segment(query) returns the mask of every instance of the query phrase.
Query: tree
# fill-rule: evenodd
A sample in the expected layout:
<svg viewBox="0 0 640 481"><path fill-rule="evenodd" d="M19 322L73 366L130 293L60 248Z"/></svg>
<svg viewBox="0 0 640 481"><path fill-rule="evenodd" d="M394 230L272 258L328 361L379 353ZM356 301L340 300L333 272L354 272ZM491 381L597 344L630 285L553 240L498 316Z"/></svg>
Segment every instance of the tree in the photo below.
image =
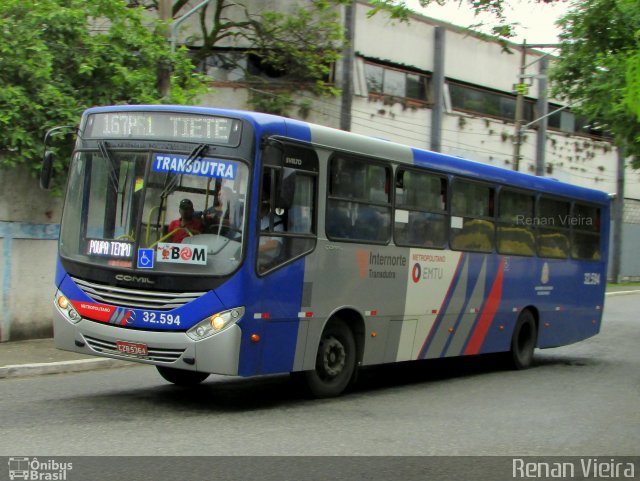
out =
<svg viewBox="0 0 640 481"><path fill-rule="evenodd" d="M338 6L351 0L306 0L300 5L293 3L287 4L286 9L277 11L259 10L261 2L239 2L231 0L212 0L197 12L197 32L186 38L194 63L203 67L212 62L242 71L251 93L249 102L255 110L278 114L287 114L294 104L293 93L303 91L318 95L336 95L340 92L329 81L332 66L340 57L344 42ZM172 17L176 21L193 7L185 0L172 0ZM162 0L148 0L141 3L149 10L159 10Z"/></svg>
<svg viewBox="0 0 640 481"><path fill-rule="evenodd" d="M640 2L636 0L586 0L575 4L574 8L560 21L563 32L561 36L561 53L551 72L554 85L554 95L563 97L577 104L572 106L572 110L584 115L592 121L598 123L598 127L612 133L618 145L625 148L625 154L632 157L634 167L640 167L640 130L639 103L640 77L638 68L640 51Z"/></svg>
<svg viewBox="0 0 640 481"><path fill-rule="evenodd" d="M35 171L39 169L43 151L42 139L47 129L59 125L77 125L81 111L90 106L123 103L157 103L160 99L156 88L158 63L169 61L173 67L173 86L171 98L163 99L168 102L183 103L190 101L205 87L200 77L193 74L193 66L184 51L171 56L166 40L154 32L155 21L149 18L142 9L128 8L122 0L3 0L0 5L0 127L0 167L7 168L23 163ZM62 149L54 168L58 172L66 171L71 142L69 138L56 137L58 147Z"/></svg>

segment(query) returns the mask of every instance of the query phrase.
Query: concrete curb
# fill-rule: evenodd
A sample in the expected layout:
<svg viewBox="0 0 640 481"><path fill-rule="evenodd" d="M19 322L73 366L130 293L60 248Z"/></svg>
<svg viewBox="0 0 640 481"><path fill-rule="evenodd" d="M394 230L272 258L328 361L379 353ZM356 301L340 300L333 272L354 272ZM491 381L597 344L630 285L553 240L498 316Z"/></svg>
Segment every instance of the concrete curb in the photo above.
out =
<svg viewBox="0 0 640 481"><path fill-rule="evenodd" d="M618 296L635 294L640 293L640 290L629 290L627 291L617 291L609 292L605 293L605 296Z"/></svg>
<svg viewBox="0 0 640 481"><path fill-rule="evenodd" d="M17 365L9 365L0 367L0 379L33 376L37 376L47 374L54 374L74 372L78 372L117 367L125 367L133 365L129 362L112 359L95 359L63 361L47 363L37 363Z"/></svg>

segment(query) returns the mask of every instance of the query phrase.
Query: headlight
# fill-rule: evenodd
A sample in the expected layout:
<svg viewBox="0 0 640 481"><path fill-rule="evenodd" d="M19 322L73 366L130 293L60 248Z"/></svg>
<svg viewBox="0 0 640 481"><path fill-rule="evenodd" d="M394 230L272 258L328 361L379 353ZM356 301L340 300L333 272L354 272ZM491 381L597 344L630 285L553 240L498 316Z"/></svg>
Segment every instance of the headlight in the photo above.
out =
<svg viewBox="0 0 640 481"><path fill-rule="evenodd" d="M244 307L239 307L220 312L208 317L191 328L187 331L187 335L194 340L198 341L204 339L221 331L234 324L241 319L245 311Z"/></svg>
<svg viewBox="0 0 640 481"><path fill-rule="evenodd" d="M67 319L74 323L78 322L82 319L78 312L74 308L70 301L63 295L58 291L56 295L55 303L59 311L64 314Z"/></svg>

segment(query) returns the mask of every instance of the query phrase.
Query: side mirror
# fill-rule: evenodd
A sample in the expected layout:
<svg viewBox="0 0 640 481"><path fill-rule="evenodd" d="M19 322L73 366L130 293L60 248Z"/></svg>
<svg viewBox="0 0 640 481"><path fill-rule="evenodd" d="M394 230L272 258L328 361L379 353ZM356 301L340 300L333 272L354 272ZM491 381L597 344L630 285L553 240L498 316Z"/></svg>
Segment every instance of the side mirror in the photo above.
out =
<svg viewBox="0 0 640 481"><path fill-rule="evenodd" d="M53 164L55 157L54 153L51 151L46 151L43 160L40 173L40 188L44 190L49 190L53 171Z"/></svg>
<svg viewBox="0 0 640 481"><path fill-rule="evenodd" d="M263 161L264 166L275 167L277 168L282 167L283 163L284 148L280 142L273 139L269 139L264 146L262 155Z"/></svg>

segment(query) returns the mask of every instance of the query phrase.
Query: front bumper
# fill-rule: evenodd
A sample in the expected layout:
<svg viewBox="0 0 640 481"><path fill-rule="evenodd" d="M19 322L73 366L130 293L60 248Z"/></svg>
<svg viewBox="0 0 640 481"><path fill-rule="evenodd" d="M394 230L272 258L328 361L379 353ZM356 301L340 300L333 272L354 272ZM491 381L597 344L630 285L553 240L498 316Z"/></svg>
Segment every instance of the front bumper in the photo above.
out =
<svg viewBox="0 0 640 481"><path fill-rule="evenodd" d="M237 375L241 340L241 328L235 324L210 337L200 341L194 341L183 332L165 332L129 329L83 319L76 323L72 323L54 306L54 337L56 348L90 355L163 366L187 370L229 375ZM149 355L144 357L124 354L118 351L116 347L117 341L147 344Z"/></svg>

